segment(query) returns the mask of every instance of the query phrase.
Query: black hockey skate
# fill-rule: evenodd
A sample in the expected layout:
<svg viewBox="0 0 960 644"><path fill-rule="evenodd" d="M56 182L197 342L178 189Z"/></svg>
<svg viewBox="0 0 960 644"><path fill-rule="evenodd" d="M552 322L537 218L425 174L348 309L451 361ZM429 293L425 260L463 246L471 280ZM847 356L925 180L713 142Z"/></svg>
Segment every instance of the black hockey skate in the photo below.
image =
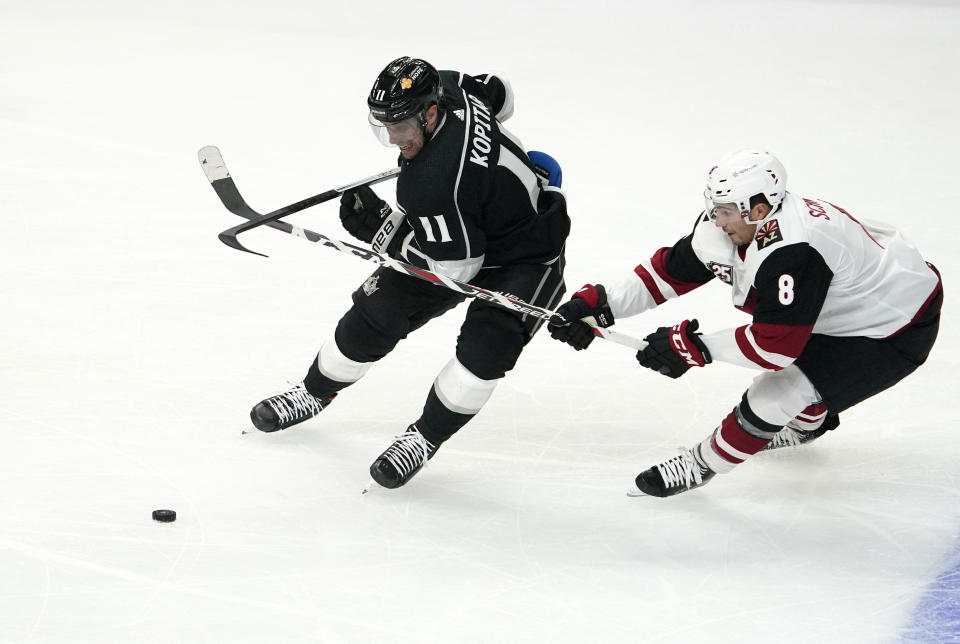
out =
<svg viewBox="0 0 960 644"><path fill-rule="evenodd" d="M411 424L403 434L397 437L396 441L374 461L370 468L370 474L374 481L383 487L391 489L400 487L408 482L426 463L432 457L439 447L434 445L421 434L415 424Z"/></svg>
<svg viewBox="0 0 960 644"><path fill-rule="evenodd" d="M796 447L816 440L828 431L835 429L839 424L839 416L826 416L822 425L817 429L806 431L800 429L799 424L791 421L780 431L762 451L766 451L778 449L786 447Z"/></svg>
<svg viewBox="0 0 960 644"><path fill-rule="evenodd" d="M282 430L311 418L327 407L336 395L336 393L326 398L318 398L309 393L301 382L290 390L273 396L262 401L253 407L250 413L252 424L259 430L265 432L271 432Z"/></svg>
<svg viewBox="0 0 960 644"><path fill-rule="evenodd" d="M717 474L705 464L699 454L699 444L693 448L684 450L678 455L644 471L635 478L635 487L628 491L628 496L646 496L667 497L700 487L707 483Z"/></svg>

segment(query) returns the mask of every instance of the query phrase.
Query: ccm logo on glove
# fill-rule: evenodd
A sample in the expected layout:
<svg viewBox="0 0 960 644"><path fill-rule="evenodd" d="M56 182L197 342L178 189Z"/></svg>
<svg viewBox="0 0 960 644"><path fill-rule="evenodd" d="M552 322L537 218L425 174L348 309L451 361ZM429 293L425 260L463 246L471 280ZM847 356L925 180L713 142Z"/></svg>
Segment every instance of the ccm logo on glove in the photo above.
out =
<svg viewBox="0 0 960 644"><path fill-rule="evenodd" d="M638 352L637 359L641 365L672 378L680 377L693 366L701 367L711 362L709 351L700 338L701 334L698 332L699 324L697 320L682 322L671 327L661 327L645 338L647 346Z"/></svg>
<svg viewBox="0 0 960 644"><path fill-rule="evenodd" d="M674 349L683 360L690 366L703 366L703 362L698 362L693 356L692 352L688 349L684 341L684 334L681 328L682 323L673 326L671 330L671 342Z"/></svg>

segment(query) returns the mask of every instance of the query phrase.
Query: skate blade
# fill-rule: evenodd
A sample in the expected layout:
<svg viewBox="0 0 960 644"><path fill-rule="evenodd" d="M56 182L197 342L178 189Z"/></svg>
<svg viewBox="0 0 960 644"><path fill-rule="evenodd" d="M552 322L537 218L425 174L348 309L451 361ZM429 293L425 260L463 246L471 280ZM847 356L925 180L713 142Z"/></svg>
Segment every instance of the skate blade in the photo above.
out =
<svg viewBox="0 0 960 644"><path fill-rule="evenodd" d="M246 435L250 434L257 435L268 435L278 433L283 430L265 431L258 429L254 425L249 425L242 428L241 435Z"/></svg>
<svg viewBox="0 0 960 644"><path fill-rule="evenodd" d="M372 478L365 487L361 490L361 495L365 495L373 489L378 487L375 481Z"/></svg>
<svg viewBox="0 0 960 644"><path fill-rule="evenodd" d="M626 496L632 498L644 497L648 497L649 495L643 492L638 488L634 486L626 491Z"/></svg>

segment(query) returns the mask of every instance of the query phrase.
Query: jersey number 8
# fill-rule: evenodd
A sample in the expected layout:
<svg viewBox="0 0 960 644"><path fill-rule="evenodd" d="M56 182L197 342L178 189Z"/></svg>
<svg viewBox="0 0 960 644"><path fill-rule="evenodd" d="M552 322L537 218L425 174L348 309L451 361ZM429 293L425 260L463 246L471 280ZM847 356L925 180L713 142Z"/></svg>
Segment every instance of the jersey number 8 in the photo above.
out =
<svg viewBox="0 0 960 644"><path fill-rule="evenodd" d="M782 274L778 280L778 286L779 288L778 295L780 303L784 305L790 305L794 299L794 278L789 274Z"/></svg>

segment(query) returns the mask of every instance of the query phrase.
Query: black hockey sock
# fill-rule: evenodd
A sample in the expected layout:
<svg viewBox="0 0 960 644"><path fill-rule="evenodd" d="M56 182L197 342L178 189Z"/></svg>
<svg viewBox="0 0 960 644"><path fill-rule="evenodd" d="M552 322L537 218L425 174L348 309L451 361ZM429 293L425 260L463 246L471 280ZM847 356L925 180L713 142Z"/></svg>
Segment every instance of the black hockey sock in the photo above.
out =
<svg viewBox="0 0 960 644"><path fill-rule="evenodd" d="M472 419L476 414L466 414L455 412L447 408L440 400L436 394L434 388L431 388L426 401L421 419L416 423L421 434L434 445L439 445L449 438Z"/></svg>
<svg viewBox="0 0 960 644"><path fill-rule="evenodd" d="M333 380L322 374L317 365L317 359L314 358L303 381L305 389L312 395L319 398L327 398L352 384Z"/></svg>

